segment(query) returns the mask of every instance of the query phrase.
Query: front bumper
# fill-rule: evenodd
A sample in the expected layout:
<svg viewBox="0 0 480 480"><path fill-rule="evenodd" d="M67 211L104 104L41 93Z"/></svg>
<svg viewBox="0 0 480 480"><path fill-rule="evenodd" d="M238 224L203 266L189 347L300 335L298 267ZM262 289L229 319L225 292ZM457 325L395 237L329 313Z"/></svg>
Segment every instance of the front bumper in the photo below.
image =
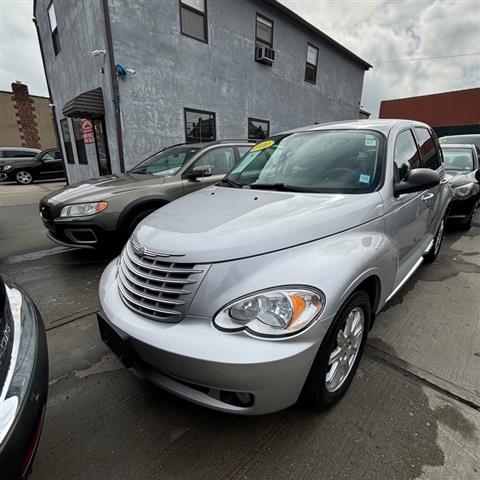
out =
<svg viewBox="0 0 480 480"><path fill-rule="evenodd" d="M121 357L128 366L133 366L141 375L155 384L179 396L210 408L231 413L252 415L269 413L286 408L297 401L321 342L330 322L321 322L321 328L325 330L316 341L301 335L280 341L252 338L243 332L225 333L214 328L210 318L187 316L179 323L163 323L140 316L127 308L119 296L116 278L117 267L113 261L103 274L100 289L100 297L103 310L99 315L102 334L105 341L105 329L112 328L121 344L120 348L107 341L117 355ZM229 399L228 392L252 399L248 404L241 405Z"/></svg>
<svg viewBox="0 0 480 480"><path fill-rule="evenodd" d="M466 198L454 198L451 203L449 212L448 221L451 222L463 222L468 220L476 207L478 202L477 196L472 195Z"/></svg>
<svg viewBox="0 0 480 480"><path fill-rule="evenodd" d="M0 447L0 470L4 479L21 479L24 472L28 475L35 455L42 429L46 406L48 386L48 354L46 337L43 322L38 311L29 298L22 292L24 302L28 302L31 306L31 311L36 312L30 320L37 323L38 334L35 359L30 378L30 383L25 394L25 399L17 414L14 422L9 432Z"/></svg>
<svg viewBox="0 0 480 480"><path fill-rule="evenodd" d="M118 235L116 230L112 230L98 217L60 218L61 205L55 207L42 203L40 205L40 216L45 227L48 230L47 235L51 240L61 245L79 248L89 249L93 249L111 242L115 241Z"/></svg>

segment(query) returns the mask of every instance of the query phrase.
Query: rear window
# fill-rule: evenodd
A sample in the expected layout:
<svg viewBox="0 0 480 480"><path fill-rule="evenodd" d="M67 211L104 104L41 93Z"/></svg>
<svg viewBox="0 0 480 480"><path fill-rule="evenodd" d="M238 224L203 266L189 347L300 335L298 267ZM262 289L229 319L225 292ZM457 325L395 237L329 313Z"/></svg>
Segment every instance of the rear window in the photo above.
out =
<svg viewBox="0 0 480 480"><path fill-rule="evenodd" d="M444 148L443 151L444 162L444 166L445 170L451 170L458 171L469 172L473 171L474 167L473 157L472 150L465 148Z"/></svg>

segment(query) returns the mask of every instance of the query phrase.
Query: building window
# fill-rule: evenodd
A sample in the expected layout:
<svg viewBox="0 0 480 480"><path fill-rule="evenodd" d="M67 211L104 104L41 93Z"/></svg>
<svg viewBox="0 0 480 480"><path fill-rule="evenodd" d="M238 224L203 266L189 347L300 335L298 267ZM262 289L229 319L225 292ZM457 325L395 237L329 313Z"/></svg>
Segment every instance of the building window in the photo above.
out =
<svg viewBox="0 0 480 480"><path fill-rule="evenodd" d="M181 33L185 35L207 43L208 41L208 35L206 0L180 0Z"/></svg>
<svg viewBox="0 0 480 480"><path fill-rule="evenodd" d="M305 81L309 83L316 84L317 71L318 59L318 48L317 48L310 44L307 44L307 52L305 74Z"/></svg>
<svg viewBox="0 0 480 480"><path fill-rule="evenodd" d="M72 146L70 132L67 118L63 118L60 122L63 138L66 157L67 163L74 164L74 159Z"/></svg>
<svg viewBox="0 0 480 480"><path fill-rule="evenodd" d="M48 6L48 14L51 32L53 45L55 56L59 53L61 49L58 30L55 10L53 2Z"/></svg>
<svg viewBox="0 0 480 480"><path fill-rule="evenodd" d="M186 143L199 143L215 141L216 139L216 122L215 113L211 112L191 109L184 109L185 121Z"/></svg>
<svg viewBox="0 0 480 480"><path fill-rule="evenodd" d="M88 165L88 160L83 136L82 123L83 119L77 118L73 118L72 121L74 132L76 149L77 151L77 156L79 164Z"/></svg>
<svg viewBox="0 0 480 480"><path fill-rule="evenodd" d="M248 139L259 140L267 138L270 134L270 126L269 121L252 118L248 118Z"/></svg>
<svg viewBox="0 0 480 480"><path fill-rule="evenodd" d="M264 46L268 46L269 48L273 48L273 22L267 18L257 14L256 19L256 43Z"/></svg>

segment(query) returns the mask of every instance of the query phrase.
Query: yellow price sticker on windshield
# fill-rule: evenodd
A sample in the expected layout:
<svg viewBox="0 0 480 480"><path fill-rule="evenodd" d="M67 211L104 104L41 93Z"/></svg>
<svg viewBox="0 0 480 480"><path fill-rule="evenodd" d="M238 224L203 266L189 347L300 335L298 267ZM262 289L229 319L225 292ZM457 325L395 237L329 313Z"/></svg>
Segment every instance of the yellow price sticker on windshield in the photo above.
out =
<svg viewBox="0 0 480 480"><path fill-rule="evenodd" d="M439 139L439 143L441 144L446 143L446 139Z"/></svg>
<svg viewBox="0 0 480 480"><path fill-rule="evenodd" d="M251 148L250 152L258 152L268 148L274 145L275 141L273 140L270 140L259 143Z"/></svg>

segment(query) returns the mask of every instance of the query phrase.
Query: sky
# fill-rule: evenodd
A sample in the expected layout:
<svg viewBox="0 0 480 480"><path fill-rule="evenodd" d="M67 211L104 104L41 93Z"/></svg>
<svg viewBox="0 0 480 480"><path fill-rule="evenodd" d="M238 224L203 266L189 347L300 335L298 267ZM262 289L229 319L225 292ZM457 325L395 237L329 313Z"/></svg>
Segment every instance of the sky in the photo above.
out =
<svg viewBox="0 0 480 480"><path fill-rule="evenodd" d="M441 92L480 86L480 0L280 0L288 7L374 66L365 76L364 88L361 102L363 107L377 117L381 100ZM11 90L10 84L17 79L28 85L30 93L37 95L48 95L35 28L32 21L32 0L0 0L0 90ZM229 0L209 0L214 1L233 1Z"/></svg>

